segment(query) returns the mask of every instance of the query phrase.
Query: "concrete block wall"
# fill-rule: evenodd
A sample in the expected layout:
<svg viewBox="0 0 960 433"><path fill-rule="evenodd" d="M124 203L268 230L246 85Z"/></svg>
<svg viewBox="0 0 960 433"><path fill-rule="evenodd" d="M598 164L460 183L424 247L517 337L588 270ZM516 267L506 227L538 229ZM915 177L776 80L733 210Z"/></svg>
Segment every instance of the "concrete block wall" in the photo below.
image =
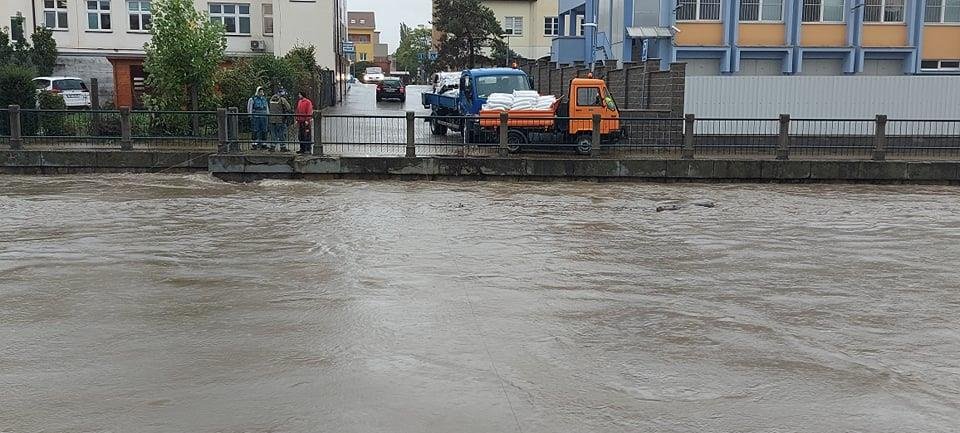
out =
<svg viewBox="0 0 960 433"><path fill-rule="evenodd" d="M59 56L53 71L53 76L67 76L81 78L89 87L91 78L95 78L98 80L100 97L101 104L114 101L115 92L113 68L112 64L103 56Z"/></svg>

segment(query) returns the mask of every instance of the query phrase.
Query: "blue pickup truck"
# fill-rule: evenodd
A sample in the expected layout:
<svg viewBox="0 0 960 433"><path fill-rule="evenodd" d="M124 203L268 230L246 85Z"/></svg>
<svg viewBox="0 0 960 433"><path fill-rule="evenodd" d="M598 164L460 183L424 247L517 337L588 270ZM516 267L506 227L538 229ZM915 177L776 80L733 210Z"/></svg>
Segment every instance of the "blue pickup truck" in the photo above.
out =
<svg viewBox="0 0 960 433"><path fill-rule="evenodd" d="M524 71L518 69L504 68L485 68L462 71L459 84L459 91L454 95L435 93L422 93L422 103L424 107L431 110L431 116L427 120L431 125L431 130L434 135L446 135L448 130L463 132L465 141L471 140L478 124L477 120L482 107L491 93L512 93L516 90L531 90L533 82Z"/></svg>

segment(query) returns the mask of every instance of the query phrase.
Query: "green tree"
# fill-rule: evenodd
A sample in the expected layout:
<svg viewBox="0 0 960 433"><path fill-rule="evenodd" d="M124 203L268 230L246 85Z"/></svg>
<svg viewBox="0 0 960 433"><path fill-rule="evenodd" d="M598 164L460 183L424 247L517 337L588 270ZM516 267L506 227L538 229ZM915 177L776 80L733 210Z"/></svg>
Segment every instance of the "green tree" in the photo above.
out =
<svg viewBox="0 0 960 433"><path fill-rule="evenodd" d="M399 45L394 54L397 66L399 70L409 72L414 75L423 67L429 62L421 58L428 54L432 47L432 29L424 27L412 28L401 22L400 35L401 35Z"/></svg>
<svg viewBox="0 0 960 433"><path fill-rule="evenodd" d="M438 65L444 69L454 69L473 68L482 63L492 62L485 54L492 50L501 39L503 31L492 10L484 5L478 0L438 0L436 20L433 24L438 31L443 32L440 42Z"/></svg>
<svg viewBox="0 0 960 433"><path fill-rule="evenodd" d="M311 45L306 47L300 46L295 47L286 54L284 58L289 64L295 73L296 83L294 88L288 89L291 95L291 104L297 92L301 91L312 101L318 101L320 96L321 76L316 60L316 51L315 47Z"/></svg>
<svg viewBox="0 0 960 433"><path fill-rule="evenodd" d="M194 103L201 109L212 109L218 106L214 81L226 47L222 24L212 22L195 8L193 0L152 0L152 40L145 46L146 54L144 69L148 74L146 82L147 90L145 101L148 108L163 110L179 110L193 107Z"/></svg>
<svg viewBox="0 0 960 433"><path fill-rule="evenodd" d="M496 65L511 67L513 63L522 58L522 56L509 48L507 43L500 41L496 41L491 53L491 58Z"/></svg>
<svg viewBox="0 0 960 433"><path fill-rule="evenodd" d="M32 80L35 75L32 68L17 64L9 63L0 66L0 106L5 107L9 105L18 105L22 108L31 109L36 108L36 90ZM21 126L24 135L31 135L36 129L36 116L24 115ZM9 134L9 123L0 121L0 134Z"/></svg>
<svg viewBox="0 0 960 433"><path fill-rule="evenodd" d="M55 40L53 38L52 30L42 27L37 27L31 36L32 48L29 53L29 59L39 75L52 75L55 67L58 54Z"/></svg>
<svg viewBox="0 0 960 433"><path fill-rule="evenodd" d="M282 88L293 94L297 91L298 79L298 73L286 58L278 58L271 55L262 55L254 57L238 59L231 67L221 70L217 79L217 83L222 96L222 101L226 106L239 108L241 112L246 110L246 102L254 93L257 87L263 87L268 96Z"/></svg>

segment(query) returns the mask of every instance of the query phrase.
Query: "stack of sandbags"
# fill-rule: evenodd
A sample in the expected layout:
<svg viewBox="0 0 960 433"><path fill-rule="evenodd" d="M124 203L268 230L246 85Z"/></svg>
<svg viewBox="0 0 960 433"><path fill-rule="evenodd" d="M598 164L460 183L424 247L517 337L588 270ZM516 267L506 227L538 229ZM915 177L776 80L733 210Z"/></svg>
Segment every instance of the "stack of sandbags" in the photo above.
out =
<svg viewBox="0 0 960 433"><path fill-rule="evenodd" d="M483 109L485 110L504 111L511 110L514 104L514 100L513 95L504 93L493 93L488 96L486 104L484 104Z"/></svg>
<svg viewBox="0 0 960 433"><path fill-rule="evenodd" d="M513 104L510 111L517 110L527 110L535 108L540 96L538 92L534 91L518 91L513 92Z"/></svg>

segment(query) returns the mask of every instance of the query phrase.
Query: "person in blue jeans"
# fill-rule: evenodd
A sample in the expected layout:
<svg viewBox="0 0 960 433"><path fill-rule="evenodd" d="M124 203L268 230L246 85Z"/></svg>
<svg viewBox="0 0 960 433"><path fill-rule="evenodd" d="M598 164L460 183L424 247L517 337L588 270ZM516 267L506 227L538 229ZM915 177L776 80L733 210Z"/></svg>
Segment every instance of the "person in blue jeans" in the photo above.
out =
<svg viewBox="0 0 960 433"><path fill-rule="evenodd" d="M269 104L262 87L257 87L255 94L248 100L247 107L247 111L250 115L252 135L252 149L267 148L267 139Z"/></svg>
<svg viewBox="0 0 960 433"><path fill-rule="evenodd" d="M272 134L272 141L269 149L273 151L277 145L281 152L288 152L286 137L287 127L292 121L292 108L286 98L286 92L281 89L276 92L269 100L269 124Z"/></svg>

